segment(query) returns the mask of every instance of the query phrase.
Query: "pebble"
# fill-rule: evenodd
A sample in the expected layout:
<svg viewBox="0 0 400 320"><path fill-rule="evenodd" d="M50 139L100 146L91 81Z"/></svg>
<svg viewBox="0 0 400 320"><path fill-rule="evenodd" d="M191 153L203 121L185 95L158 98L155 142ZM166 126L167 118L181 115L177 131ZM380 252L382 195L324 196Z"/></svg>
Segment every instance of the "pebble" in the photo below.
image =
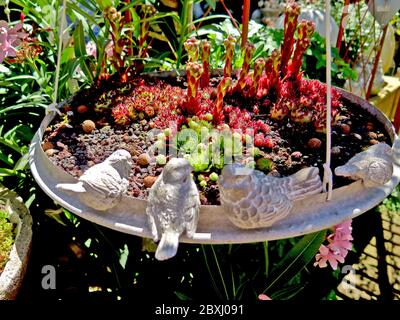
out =
<svg viewBox="0 0 400 320"><path fill-rule="evenodd" d="M90 133L96 129L96 127L95 123L91 120L85 120L82 124L82 128L85 133Z"/></svg>
<svg viewBox="0 0 400 320"><path fill-rule="evenodd" d="M341 126L341 130L343 134L349 134L351 131L351 127L347 124L342 124Z"/></svg>
<svg viewBox="0 0 400 320"><path fill-rule="evenodd" d="M43 143L42 146L43 151L45 151L45 152L50 149L54 149L54 145L50 142L47 141Z"/></svg>
<svg viewBox="0 0 400 320"><path fill-rule="evenodd" d="M86 113L88 111L88 107L85 105L81 105L77 107L77 112L81 114Z"/></svg>
<svg viewBox="0 0 400 320"><path fill-rule="evenodd" d="M49 149L45 151L45 152L48 157L50 157L59 152L58 150L54 149Z"/></svg>
<svg viewBox="0 0 400 320"><path fill-rule="evenodd" d="M149 165L150 161L150 158L148 154L144 153L143 153L139 155L137 160L137 164L144 167Z"/></svg>
<svg viewBox="0 0 400 320"><path fill-rule="evenodd" d="M374 128L374 124L371 122L369 122L367 123L365 128L370 131L372 131Z"/></svg>
<svg viewBox="0 0 400 320"><path fill-rule="evenodd" d="M356 133L354 133L352 134L354 138L361 141L362 139L361 135Z"/></svg>
<svg viewBox="0 0 400 320"><path fill-rule="evenodd" d="M319 149L321 147L322 143L320 139L316 138L311 138L308 142L307 144L309 148L314 149Z"/></svg>
<svg viewBox="0 0 400 320"><path fill-rule="evenodd" d="M371 139L377 139L378 137L378 135L374 132L368 132L368 137Z"/></svg>
<svg viewBox="0 0 400 320"><path fill-rule="evenodd" d="M157 179L157 177L153 176L146 176L143 181L144 186L147 188L151 188L151 187L155 182Z"/></svg>
<svg viewBox="0 0 400 320"><path fill-rule="evenodd" d="M331 151L332 155L339 155L341 152L340 147L336 146L332 148Z"/></svg>

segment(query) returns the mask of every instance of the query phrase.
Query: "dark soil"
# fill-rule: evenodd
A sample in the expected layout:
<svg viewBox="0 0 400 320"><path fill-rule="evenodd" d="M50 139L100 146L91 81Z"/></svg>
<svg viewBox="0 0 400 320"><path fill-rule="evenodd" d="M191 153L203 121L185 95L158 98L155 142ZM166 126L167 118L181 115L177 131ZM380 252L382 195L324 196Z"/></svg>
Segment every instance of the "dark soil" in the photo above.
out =
<svg viewBox="0 0 400 320"><path fill-rule="evenodd" d="M145 185L144 180L147 176L156 177L162 172L163 166L157 164L154 157L146 164L138 165L138 156L148 153L155 139L149 139L147 134L151 127L151 119L139 119L130 125L122 126L114 124L110 112L111 106L121 101L121 97L128 95L131 89L136 86L135 80L123 86L110 82L106 84L100 84L97 88L81 92L62 110L63 114L57 117L46 131L44 139L44 149L52 162L56 165L77 178L88 168L105 160L111 153L120 148L128 150L133 158L133 165L130 177L129 195L143 199L147 199L149 187ZM322 166L325 161L325 134L316 132L312 126L296 123L287 118L281 121L274 121L265 114L252 115L257 119L261 119L271 127L276 144L271 148L260 148L264 157L273 161L272 169L265 173L278 177L291 175L302 168L309 166L318 166L322 175ZM382 142L390 144L390 139L382 125L363 109L346 101L343 101L344 108L341 113L341 119L332 129L332 168L342 165L348 161L352 156L375 143ZM208 179L209 172L205 172L207 187L199 187L202 204L219 204L219 194L217 184ZM82 122L89 119L96 123L96 129L89 133L85 133L82 128ZM334 189L352 182L347 178L334 177ZM249 110L257 101L236 101L236 105L242 105ZM83 104L88 105L88 110L81 113L77 112L77 108ZM178 78L172 85L183 86L185 81ZM88 101L96 101L96 105L92 107ZM221 171L213 169L217 174ZM315 142L310 144L310 138ZM106 88L120 88L111 90ZM195 182L200 183L196 177Z"/></svg>

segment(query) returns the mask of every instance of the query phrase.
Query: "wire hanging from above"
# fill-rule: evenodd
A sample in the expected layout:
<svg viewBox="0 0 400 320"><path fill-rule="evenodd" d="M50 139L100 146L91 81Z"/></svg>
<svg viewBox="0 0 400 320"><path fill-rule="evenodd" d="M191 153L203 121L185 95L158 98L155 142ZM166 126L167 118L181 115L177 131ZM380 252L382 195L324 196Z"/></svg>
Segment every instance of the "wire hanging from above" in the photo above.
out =
<svg viewBox="0 0 400 320"><path fill-rule="evenodd" d="M331 24L330 15L331 7L330 0L325 0L325 27L326 49L326 158L325 162L323 166L324 170L323 183L324 192L327 192L327 201L331 200L332 196L333 186L333 176L331 168L331 47L330 36Z"/></svg>

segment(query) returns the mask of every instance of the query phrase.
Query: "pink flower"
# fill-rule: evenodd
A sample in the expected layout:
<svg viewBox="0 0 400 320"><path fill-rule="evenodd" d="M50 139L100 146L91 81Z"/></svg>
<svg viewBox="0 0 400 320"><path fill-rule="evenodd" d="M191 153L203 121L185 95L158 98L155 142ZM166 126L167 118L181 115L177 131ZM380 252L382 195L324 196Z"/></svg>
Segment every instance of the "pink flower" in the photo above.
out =
<svg viewBox="0 0 400 320"><path fill-rule="evenodd" d="M327 246L323 245L320 246L319 252L316 256L316 261L313 266L318 266L321 268L327 267L327 261L331 266L335 271L337 268L338 262L343 263L348 251L352 249L352 245L351 241L353 238L351 234L352 230L351 223L353 222L350 220L334 226L332 234L327 237L329 243Z"/></svg>
<svg viewBox="0 0 400 320"><path fill-rule="evenodd" d="M89 56L91 55L95 57L96 59L97 49L95 42L91 41L90 41L86 43L86 51Z"/></svg>
<svg viewBox="0 0 400 320"><path fill-rule="evenodd" d="M22 39L23 39L28 35L24 32L19 31L22 30L23 24L21 23L16 24L13 28L10 28L7 22L3 20L0 20L0 63L2 63L7 56L14 57L17 55L16 47L20 44Z"/></svg>
<svg viewBox="0 0 400 320"><path fill-rule="evenodd" d="M337 270L338 262L343 263L344 261L344 257L333 252L332 252L330 248L324 245L321 245L319 251L319 252L316 256L316 261L313 266L318 266L321 268L327 267L327 263L328 261L333 270Z"/></svg>
<svg viewBox="0 0 400 320"><path fill-rule="evenodd" d="M259 300L272 300L270 297L264 294L260 294L258 297Z"/></svg>

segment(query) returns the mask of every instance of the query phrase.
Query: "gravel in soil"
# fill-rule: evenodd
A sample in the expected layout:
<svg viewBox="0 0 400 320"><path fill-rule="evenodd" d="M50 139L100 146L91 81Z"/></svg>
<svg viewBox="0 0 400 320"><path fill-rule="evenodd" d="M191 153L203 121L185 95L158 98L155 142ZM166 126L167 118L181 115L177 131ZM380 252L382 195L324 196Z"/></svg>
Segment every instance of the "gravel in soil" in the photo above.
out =
<svg viewBox="0 0 400 320"><path fill-rule="evenodd" d="M133 161L129 184L128 195L142 199L146 199L151 186L162 171L163 165L157 164L156 155L152 150L156 138L149 137L148 132L152 129L149 121L145 119L139 120L127 126L114 126L109 116L89 111L79 106L79 102L89 98L93 100L94 93L86 92L77 97L77 101L73 102L77 111L71 121L65 121L65 117L57 116L51 125L46 131L42 148L54 164L77 178L90 167L103 161L117 149L126 149L131 153ZM278 177L290 175L305 167L312 166L319 166L321 177L323 173L322 166L325 161L325 134L315 132L314 128L310 125L299 124L287 119L278 122L270 119L264 114L255 116L269 125L276 136L276 145L271 148L261 148L262 154L273 162L273 166L267 174ZM364 110L344 100L345 107L341 114L341 118L332 129L332 168L342 165L357 153L374 144L381 142L390 144L390 140L382 125ZM219 204L219 195L217 183L209 180L206 173L207 186L200 186L198 179L194 179L198 185L202 204ZM351 180L341 177L334 177L334 188L349 184ZM109 96L118 101L117 94L109 91ZM89 119L94 119L90 123L86 122L86 127L81 124ZM83 114L79 114L79 110L84 110Z"/></svg>

